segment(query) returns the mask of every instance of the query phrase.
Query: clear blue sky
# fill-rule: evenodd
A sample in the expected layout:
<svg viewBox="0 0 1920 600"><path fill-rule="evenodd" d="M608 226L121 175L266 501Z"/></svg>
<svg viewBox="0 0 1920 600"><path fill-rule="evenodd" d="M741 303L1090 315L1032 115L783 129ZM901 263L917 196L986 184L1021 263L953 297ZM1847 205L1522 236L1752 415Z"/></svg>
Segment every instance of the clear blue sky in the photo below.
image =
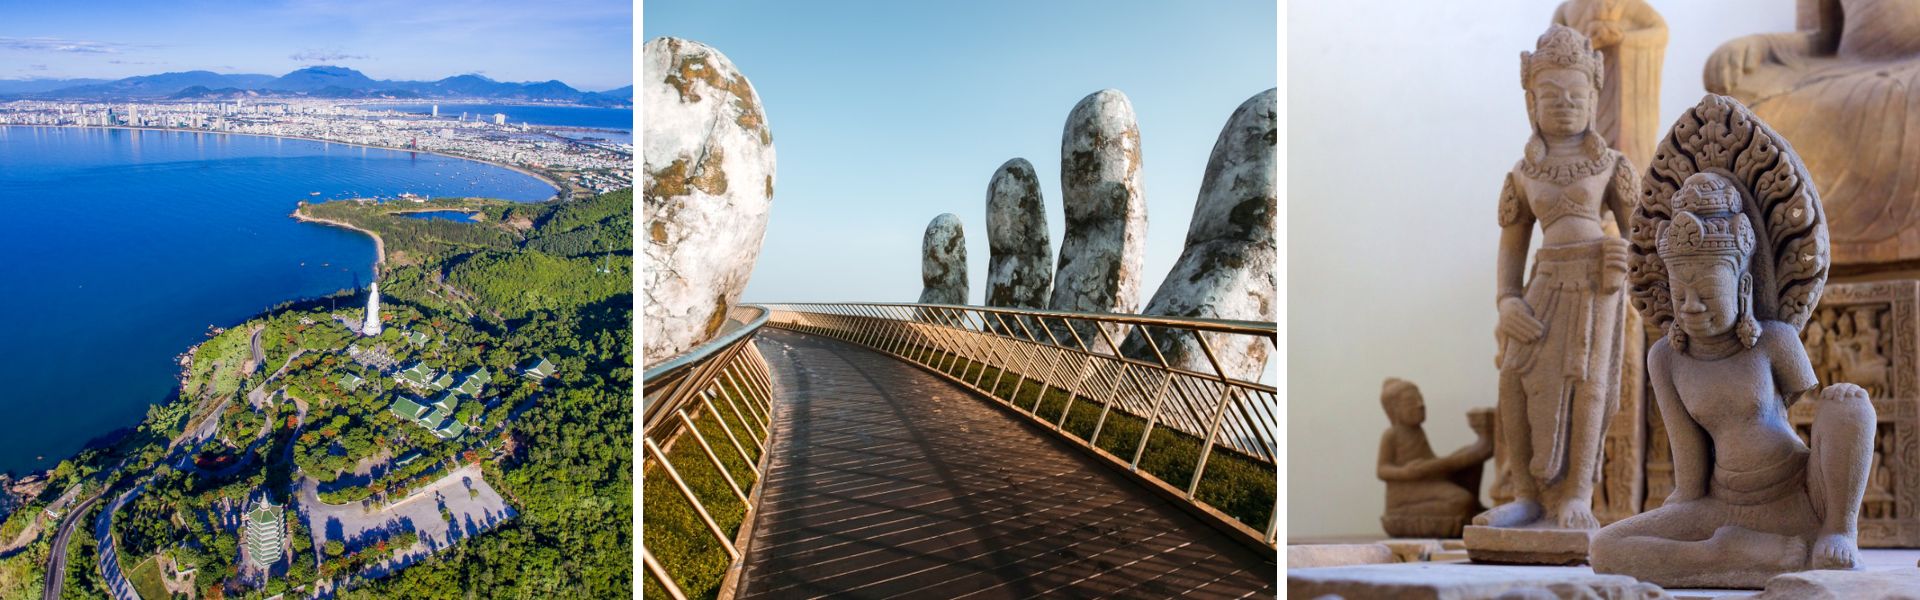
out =
<svg viewBox="0 0 1920 600"><path fill-rule="evenodd" d="M314 64L350 66L375 79L430 80L476 72L501 81L542 81L557 79L582 90L599 91L629 85L633 70L633 3L629 0L471 0L456 2L393 0L128 1L0 0L0 78L112 78L191 70L278 75Z"/></svg>
<svg viewBox="0 0 1920 600"><path fill-rule="evenodd" d="M779 158L772 220L745 301L915 301L920 291L920 244L925 225L940 213L954 212L964 224L969 256L970 303L981 303L989 254L985 232L985 189L994 170L1009 158L1024 157L1034 164L1042 186L1055 253L1064 230L1059 189L1059 145L1065 118L1078 99L1103 88L1116 88L1128 94L1140 123L1149 222L1142 305L1180 254L1209 151L1229 115L1247 98L1277 85L1276 3L1272 0L1182 2L1080 1L832 2L649 0L642 9L643 40L673 35L718 47L750 79L763 100Z"/></svg>

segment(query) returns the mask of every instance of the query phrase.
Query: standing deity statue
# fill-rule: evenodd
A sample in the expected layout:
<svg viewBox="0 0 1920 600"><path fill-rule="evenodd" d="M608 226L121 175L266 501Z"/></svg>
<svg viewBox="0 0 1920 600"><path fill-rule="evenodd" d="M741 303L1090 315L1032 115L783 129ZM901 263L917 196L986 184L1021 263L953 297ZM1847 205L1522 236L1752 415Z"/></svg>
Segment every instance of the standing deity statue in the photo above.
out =
<svg viewBox="0 0 1920 600"><path fill-rule="evenodd" d="M1499 452L1503 455L1505 486L1513 499L1474 518L1474 525L1505 529L1592 530L1598 525L1591 508L1607 418L1618 404L1626 308L1624 285L1629 260L1626 240L1606 234L1607 213L1623 230L1637 185L1632 165L1595 131L1595 108L1604 79L1601 56L1577 30L1555 24L1538 40L1536 52L1522 54L1522 78L1533 133L1517 166L1507 175L1499 201L1500 241L1498 271ZM1525 547L1517 553L1478 544L1470 527L1467 545L1477 561L1532 562ZM1585 559L1584 533L1575 545L1539 562L1577 562ZM1536 222L1544 235L1529 278L1521 277Z"/></svg>
<svg viewBox="0 0 1920 600"><path fill-rule="evenodd" d="M1566 0L1555 9L1552 22L1582 32L1603 56L1604 75L1595 112L1596 132L1614 149L1622 152L1637 174L1649 162L1662 125L1659 115L1660 84L1668 33L1664 18L1643 0ZM1605 437L1600 487L1593 509L1600 522L1609 522L1640 512L1645 480L1642 471L1646 434L1644 354L1651 337L1635 311L1625 311L1618 409L1607 417L1612 420ZM1612 221L1603 227L1611 236L1624 234Z"/></svg>
<svg viewBox="0 0 1920 600"><path fill-rule="evenodd" d="M1630 288L1637 309L1666 335L1649 350L1647 370L1671 447L1674 489L1660 507L1605 527L1591 539L1591 562L1596 572L1624 574L1663 586L1760 588L1774 575L1802 570L1858 568L1857 519L1867 479L1875 428L1874 410L1864 390L1850 384L1833 384L1819 393L1809 446L1788 422L1788 408L1819 386L1800 338L1826 283L1829 261L1824 212L1810 176L1788 142L1732 98L1710 95L1680 118L1657 151L1629 234L1634 248Z"/></svg>

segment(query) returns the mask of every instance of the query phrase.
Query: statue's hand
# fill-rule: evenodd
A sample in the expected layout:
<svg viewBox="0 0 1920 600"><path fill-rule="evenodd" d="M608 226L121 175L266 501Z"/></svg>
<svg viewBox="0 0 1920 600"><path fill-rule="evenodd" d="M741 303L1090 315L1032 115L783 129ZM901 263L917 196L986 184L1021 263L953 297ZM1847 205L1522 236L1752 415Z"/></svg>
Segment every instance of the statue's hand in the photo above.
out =
<svg viewBox="0 0 1920 600"><path fill-rule="evenodd" d="M1535 316L1523 299L1516 297L1506 297L1499 302L1499 320L1496 332L1503 337L1523 343L1532 343L1538 341L1544 332L1544 326Z"/></svg>
<svg viewBox="0 0 1920 600"><path fill-rule="evenodd" d="M1601 49L1618 45L1624 38L1624 33L1617 20L1597 20L1587 24L1584 33L1590 40L1594 49Z"/></svg>
<svg viewBox="0 0 1920 600"><path fill-rule="evenodd" d="M1629 270L1629 256L1624 244L1620 244L1608 252L1604 254L1601 265L1600 282L1600 291L1604 294L1610 294L1620 289L1625 281L1625 277Z"/></svg>

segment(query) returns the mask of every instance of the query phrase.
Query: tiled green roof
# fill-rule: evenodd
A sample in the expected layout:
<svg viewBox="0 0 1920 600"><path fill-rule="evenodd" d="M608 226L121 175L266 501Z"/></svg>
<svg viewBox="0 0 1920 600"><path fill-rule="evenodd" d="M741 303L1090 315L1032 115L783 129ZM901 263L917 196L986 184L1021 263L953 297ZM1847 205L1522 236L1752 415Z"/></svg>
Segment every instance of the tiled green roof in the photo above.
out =
<svg viewBox="0 0 1920 600"><path fill-rule="evenodd" d="M553 374L554 369L553 365L543 357L536 357L521 368L522 375L528 377L536 379L543 379Z"/></svg>
<svg viewBox="0 0 1920 600"><path fill-rule="evenodd" d="M457 411L459 404L459 399L450 392L439 394L433 401L433 405L441 412L450 415Z"/></svg>
<svg viewBox="0 0 1920 600"><path fill-rule="evenodd" d="M434 389L439 390L446 389L454 384L454 378L449 374L442 373L432 379L428 385Z"/></svg>
<svg viewBox="0 0 1920 600"><path fill-rule="evenodd" d="M408 396L402 395L390 407L390 411L404 420L417 420L429 412L430 408Z"/></svg>
<svg viewBox="0 0 1920 600"><path fill-rule="evenodd" d="M456 392L469 396L477 397L484 390L484 386L491 382L491 376L485 368L481 367L463 376L459 384L451 389Z"/></svg>
<svg viewBox="0 0 1920 600"><path fill-rule="evenodd" d="M434 434L443 439L453 439L459 437L465 429L464 425L453 419L449 418L444 421L439 427L434 429Z"/></svg>
<svg viewBox="0 0 1920 600"><path fill-rule="evenodd" d="M336 385L345 391L352 392L365 383L365 380L351 373L346 373L342 372L337 375L336 380Z"/></svg>

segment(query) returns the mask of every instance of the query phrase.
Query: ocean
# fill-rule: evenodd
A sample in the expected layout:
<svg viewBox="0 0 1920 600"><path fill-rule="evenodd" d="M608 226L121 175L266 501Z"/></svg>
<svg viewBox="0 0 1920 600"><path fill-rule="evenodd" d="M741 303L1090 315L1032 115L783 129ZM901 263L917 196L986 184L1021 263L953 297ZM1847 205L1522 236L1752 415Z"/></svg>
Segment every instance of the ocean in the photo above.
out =
<svg viewBox="0 0 1920 600"><path fill-rule="evenodd" d="M361 285L369 279L374 249L370 239L352 231L295 221L289 215L300 201L409 192L434 196L484 196L531 202L548 199L555 190L536 178L497 166L434 155L301 140L221 134L103 129L0 127L0 205L9 213L0 222L0 276L10 293L0 294L0 368L6 371L0 400L0 472L23 473L55 465L95 437L139 422L149 405L166 400L177 386L176 356L205 338L208 326L232 326L274 304Z"/></svg>

